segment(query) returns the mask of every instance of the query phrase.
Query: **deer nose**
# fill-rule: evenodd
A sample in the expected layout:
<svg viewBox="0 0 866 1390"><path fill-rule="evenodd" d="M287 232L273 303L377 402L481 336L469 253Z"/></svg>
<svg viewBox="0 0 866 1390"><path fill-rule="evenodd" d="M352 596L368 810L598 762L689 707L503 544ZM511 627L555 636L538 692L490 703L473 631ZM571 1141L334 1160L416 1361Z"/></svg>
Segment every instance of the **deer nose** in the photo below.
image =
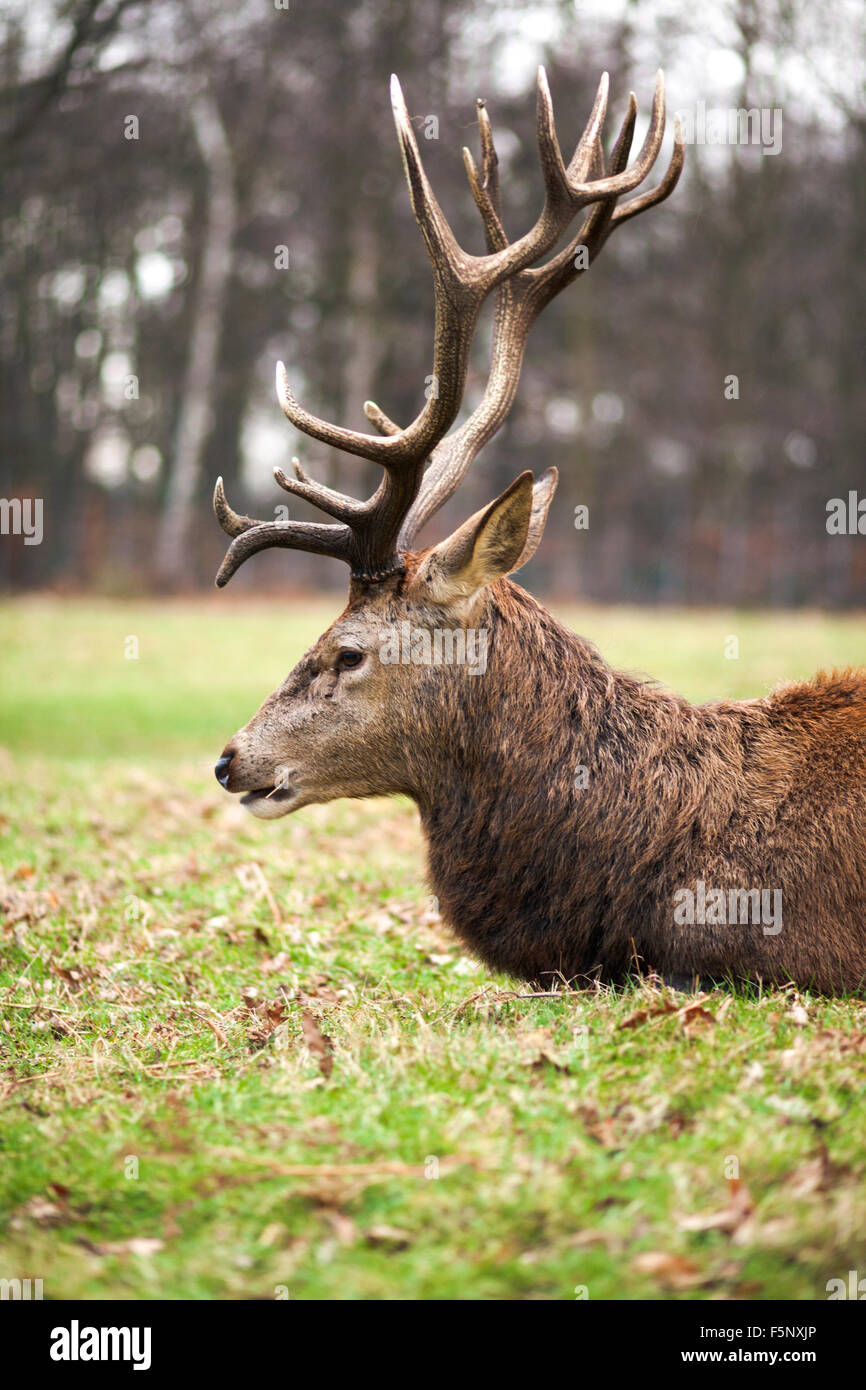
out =
<svg viewBox="0 0 866 1390"><path fill-rule="evenodd" d="M223 788L226 788L229 780L229 770L234 754L231 753L227 755L223 755L217 760L214 770L216 778Z"/></svg>

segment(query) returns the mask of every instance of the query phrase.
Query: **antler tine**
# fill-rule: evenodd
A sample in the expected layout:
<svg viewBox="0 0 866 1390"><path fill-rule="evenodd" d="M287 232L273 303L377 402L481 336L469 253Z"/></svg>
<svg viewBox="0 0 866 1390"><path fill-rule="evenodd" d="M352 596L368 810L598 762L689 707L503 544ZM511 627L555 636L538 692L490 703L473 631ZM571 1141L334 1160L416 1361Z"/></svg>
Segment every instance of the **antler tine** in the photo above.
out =
<svg viewBox="0 0 866 1390"><path fill-rule="evenodd" d="M674 191L684 166L685 156L684 140L680 115L675 117L675 127L674 148L668 168L659 185L654 189L648 190L624 206L614 209L611 220L613 226L620 225L639 213L664 201Z"/></svg>
<svg viewBox="0 0 866 1390"><path fill-rule="evenodd" d="M251 555L265 548L280 547L304 550L346 560L351 560L352 534L348 526L300 522L263 522L235 512L226 499L223 481L219 476L214 489L213 506L215 514L223 530L233 538L216 578L217 587L223 587L243 562Z"/></svg>
<svg viewBox="0 0 866 1390"><path fill-rule="evenodd" d="M382 434L394 434L399 432L399 426L392 420L373 401L366 401L364 405L364 411L367 417Z"/></svg>
<svg viewBox="0 0 866 1390"><path fill-rule="evenodd" d="M242 563L252 555L264 549L279 547L316 553L352 563L351 534L348 526L301 522L260 522L234 539L228 549L216 578L217 587L224 587Z"/></svg>
<svg viewBox="0 0 866 1390"><path fill-rule="evenodd" d="M662 70L657 72L650 122L642 148L633 166L606 177L586 180L597 158L597 146L606 110L608 85L607 73L602 75L590 118L568 169L564 166L555 131L552 106L545 71L540 67L538 78L537 130L545 193L542 211L533 228L523 237L487 258L473 258L476 264L487 261L486 277L492 286L524 269L551 250L575 212L586 205L630 192L641 183L655 162L663 138L665 115L664 78Z"/></svg>
<svg viewBox="0 0 866 1390"><path fill-rule="evenodd" d="M665 116L665 93L663 71L658 69L649 126L642 147L634 164L621 172L580 185L575 190L575 195L583 198L584 203L593 202L612 196L618 197L630 192L640 184L650 171L659 153L664 132Z"/></svg>
<svg viewBox="0 0 866 1390"><path fill-rule="evenodd" d="M575 183L580 183L591 175L593 167L601 160L600 167L603 172L604 166L603 151L601 145L601 134L606 116L609 88L609 74L604 72L600 80L589 119L576 147L567 171L568 178Z"/></svg>
<svg viewBox="0 0 866 1390"><path fill-rule="evenodd" d="M620 172L626 166L633 142L637 111L637 102L634 92L630 92L625 116L611 151L609 164L611 173Z"/></svg>
<svg viewBox="0 0 866 1390"><path fill-rule="evenodd" d="M601 79L593 108L570 165L568 176L599 168L601 175L588 187L608 190L593 201L580 229L570 243L542 267L521 270L499 287L488 383L482 402L461 428L442 440L435 450L420 490L400 531L399 545L410 547L419 531L459 486L474 457L502 424L513 402L528 334L537 316L555 295L582 272L583 267L575 264L579 247L586 246L594 258L616 225L670 195L683 167L684 153L681 128L677 120L674 155L659 188L640 196L620 210L616 206L619 195L637 185L632 182L635 170L649 171L658 153L664 126L664 89L662 72L658 73L650 127L636 163L623 180L634 135L637 107L633 92L606 168L599 136L606 109L607 82ZM497 225L489 201L477 178L473 181L474 164L467 163L467 174L486 228ZM545 492L555 484L547 479Z"/></svg>
<svg viewBox="0 0 866 1390"><path fill-rule="evenodd" d="M484 177L480 179L471 151L465 147L462 152L465 170L473 197L483 221L488 252L503 250L508 244L499 209L497 158L493 148L489 117L483 123L479 120L482 132L482 166L485 171ZM479 98L479 116L486 118L487 114ZM494 183L489 174L491 152Z"/></svg>
<svg viewBox="0 0 866 1390"><path fill-rule="evenodd" d="M428 250L435 274L457 279L459 267L464 255L454 236L437 200L424 169L398 77L391 75L391 97L392 109L413 211Z"/></svg>
<svg viewBox="0 0 866 1390"><path fill-rule="evenodd" d="M597 255L610 233L610 226L616 206L617 196L611 196L592 205L578 232L571 242L545 265L530 272L535 284L535 295L538 312L568 284L582 273L584 268L576 263L579 247L586 247L591 258ZM617 175L626 167L633 140L637 113L637 103L633 91L629 96L626 113L612 149L607 166L610 175Z"/></svg>
<svg viewBox="0 0 866 1390"><path fill-rule="evenodd" d="M352 519L363 514L364 503L356 500L311 479L304 473L297 459L292 459L293 465L296 475L295 479L290 478L278 467L274 467L273 472L276 482L284 491L302 498L326 513L347 523Z"/></svg>
<svg viewBox="0 0 866 1390"><path fill-rule="evenodd" d="M583 272L584 267L574 265L579 245L586 245L592 257L598 254L615 228L641 212L664 201L675 189L684 166L685 152L680 117L675 116L674 147L668 167L658 186L641 194L623 207L617 206L617 197L613 196L593 206L580 231L572 243L543 267L531 273L544 285L542 307L567 284ZM610 165L613 173L625 166L633 135L636 111L634 95L630 94L629 110L611 154Z"/></svg>
<svg viewBox="0 0 866 1390"><path fill-rule="evenodd" d="M539 157L545 190L545 203L539 222L558 220L567 209L570 201L568 176L556 133L552 99L545 69L539 66L537 78L536 130Z"/></svg>
<svg viewBox="0 0 866 1390"><path fill-rule="evenodd" d="M476 103L479 115L479 126L482 157L482 169L484 177L484 188L489 198L491 205L498 216L501 216L501 205L498 160L493 139L491 123L484 99L479 98Z"/></svg>
<svg viewBox="0 0 866 1390"><path fill-rule="evenodd" d="M530 231L513 243L506 243L486 257L471 257L473 265L483 277L489 290L521 271L552 249L577 207L556 134L552 103L545 68L539 67L537 77L536 130L539 156L545 193L542 210ZM482 191L471 158L467 164L467 174L489 238L499 239L499 217L492 200L485 195L479 198L476 188Z"/></svg>
<svg viewBox="0 0 866 1390"><path fill-rule="evenodd" d="M245 515L236 513L230 506L225 495L223 480L220 475L216 481L213 498L213 509L220 526L229 535L235 537L262 523Z"/></svg>

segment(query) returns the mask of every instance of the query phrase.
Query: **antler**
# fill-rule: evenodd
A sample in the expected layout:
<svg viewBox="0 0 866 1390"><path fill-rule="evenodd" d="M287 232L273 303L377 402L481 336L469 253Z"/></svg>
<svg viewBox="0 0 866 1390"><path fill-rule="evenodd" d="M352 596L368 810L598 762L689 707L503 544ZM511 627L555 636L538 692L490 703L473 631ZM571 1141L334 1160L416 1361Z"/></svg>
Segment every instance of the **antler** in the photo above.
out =
<svg viewBox="0 0 866 1390"><path fill-rule="evenodd" d="M545 71L538 69L537 134L545 193L543 208L531 232L509 244L501 222L497 160L485 104L478 101L482 156L481 178L468 149L463 152L467 176L485 228L488 255L472 256L459 246L427 180L397 78L391 82L392 107L414 214L428 251L434 280L435 314L432 390L416 419L402 430L372 402L365 403L365 415L380 433L368 436L324 421L306 412L293 397L283 363L277 363L277 395L286 417L306 435L382 465L384 476L375 494L363 503L311 480L294 459L294 479L275 469L277 484L335 518L336 524L297 522L258 522L229 508L220 478L214 493L214 510L223 529L234 537L215 581L222 587L248 556L273 545L306 550L345 560L359 578L381 579L404 568L403 554L427 520L453 494L481 447L499 428L514 401L528 331L545 305L586 267L574 264L583 245L592 259L617 224L669 196L683 165L683 143L678 121L673 158L661 185L618 209L617 200L643 182L659 153L665 122L663 75L658 72L648 132L636 161L627 168L637 110L634 95L607 165L600 138L607 107L608 77L603 73L589 120L567 169L560 152ZM448 436L460 407L474 332L481 306L493 290L497 296L489 381L481 403L464 425ZM555 246L578 210L591 207L573 241L542 267L529 268ZM555 470L548 470L535 485L539 525L555 481Z"/></svg>

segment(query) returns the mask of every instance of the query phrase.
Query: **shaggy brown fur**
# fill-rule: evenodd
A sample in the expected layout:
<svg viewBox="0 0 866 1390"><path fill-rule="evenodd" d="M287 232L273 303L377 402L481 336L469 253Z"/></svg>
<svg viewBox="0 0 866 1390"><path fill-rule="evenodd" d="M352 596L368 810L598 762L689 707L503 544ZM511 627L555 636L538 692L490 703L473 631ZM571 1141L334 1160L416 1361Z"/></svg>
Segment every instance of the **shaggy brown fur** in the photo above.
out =
<svg viewBox="0 0 866 1390"><path fill-rule="evenodd" d="M590 976L620 981L636 963L664 974L760 979L832 992L858 989L866 980L866 675L850 671L817 678L758 700L693 706L676 696L609 668L589 644L565 630L523 591L506 579L492 587L484 617L492 632L486 678L468 683L433 717L441 722L435 748L415 771L416 794L429 843L431 878L447 921L490 966L536 982ZM674 920L675 893L700 881L717 889L781 889L782 928L767 936L760 925L677 925ZM586 767L585 787L575 786L579 767ZM431 707L417 713L429 723Z"/></svg>

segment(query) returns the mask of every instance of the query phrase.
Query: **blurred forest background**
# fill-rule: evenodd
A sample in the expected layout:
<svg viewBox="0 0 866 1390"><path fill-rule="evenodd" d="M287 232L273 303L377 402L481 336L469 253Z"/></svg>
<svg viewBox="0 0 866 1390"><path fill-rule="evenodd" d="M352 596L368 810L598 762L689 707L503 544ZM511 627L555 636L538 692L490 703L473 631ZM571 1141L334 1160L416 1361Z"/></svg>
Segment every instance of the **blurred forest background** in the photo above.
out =
<svg viewBox="0 0 866 1390"><path fill-rule="evenodd" d="M316 413L357 428L368 396L401 424L418 412L432 353L432 292L426 255L411 216L389 107L388 74L399 73L431 181L464 246L480 253L483 237L459 156L463 143L477 151L476 96L487 98L501 161L506 227L514 238L533 223L542 196L534 134L534 67L547 65L565 158L583 127L602 68L612 75L608 134L617 128L630 87L637 93L642 139L657 65L666 68L670 128L653 183L668 161L673 113L749 107L781 111L781 149L773 155L756 144L688 144L685 173L671 201L617 233L593 267L550 306L533 330L515 411L430 533L435 539L528 468L557 464L563 477L544 543L524 583L553 595L595 600L857 606L866 593L866 539L827 534L827 501L865 487L866 8L860 0L728 0L706 7L680 0L356 0L2 0L0 78L0 497L44 499L44 541L0 535L0 584L124 594L210 585L227 542L211 514L210 494L219 473L235 508L267 519L287 500L270 473L296 453L313 474L361 497L375 485L375 468L299 437L282 417L273 392L274 359L284 357L297 398ZM345 569L335 562L286 551L260 555L233 580L233 589L345 586ZM476 402L485 381L489 318L477 341L466 403ZM589 507L589 529L575 529L577 506ZM292 516L316 515L292 498Z"/></svg>

